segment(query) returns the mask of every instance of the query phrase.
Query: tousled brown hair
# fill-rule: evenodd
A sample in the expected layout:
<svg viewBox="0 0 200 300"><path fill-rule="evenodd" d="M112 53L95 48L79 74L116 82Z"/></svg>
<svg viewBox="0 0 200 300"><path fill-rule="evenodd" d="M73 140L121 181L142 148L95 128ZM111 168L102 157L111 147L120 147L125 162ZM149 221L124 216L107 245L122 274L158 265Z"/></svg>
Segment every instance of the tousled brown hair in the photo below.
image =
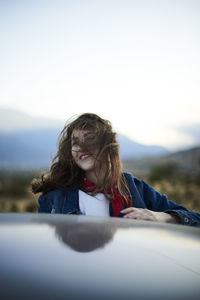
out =
<svg viewBox="0 0 200 300"><path fill-rule="evenodd" d="M64 189L75 183L81 184L84 173L76 164L73 159L71 150L72 146L72 134L74 130L83 130L88 131L92 134L85 137L84 142L79 142L82 151L86 151L88 149L98 149L98 152L95 158L95 164L98 164L98 170L102 173L103 171L103 179L100 186L98 184L94 194L100 191L106 195L108 190L113 190L115 185L117 185L119 191L124 197L127 203L128 199L127 196L130 192L124 176L122 172L122 166L119 154L119 144L116 138L116 133L113 132L111 123L95 114L89 113L84 113L74 120L66 124L59 137L58 151L52 162L49 172L41 175L41 178L35 178L32 182L32 190L34 194L40 192L44 193L54 189Z"/></svg>

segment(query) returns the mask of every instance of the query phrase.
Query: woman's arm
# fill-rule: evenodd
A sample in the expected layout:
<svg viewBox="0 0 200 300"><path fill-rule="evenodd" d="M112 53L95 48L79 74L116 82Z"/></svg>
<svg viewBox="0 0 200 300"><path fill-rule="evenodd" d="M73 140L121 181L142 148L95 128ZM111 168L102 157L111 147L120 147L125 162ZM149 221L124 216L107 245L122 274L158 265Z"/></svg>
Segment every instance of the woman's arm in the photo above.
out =
<svg viewBox="0 0 200 300"><path fill-rule="evenodd" d="M161 194L148 184L144 182L143 183L144 193L144 197L149 204L150 205L150 209L157 212L161 212L161 211L176 217L179 218L181 224L186 225L196 226L200 226L200 214L196 212L192 212L187 210L184 206L178 204L173 201L169 200L167 196Z"/></svg>
<svg viewBox="0 0 200 300"><path fill-rule="evenodd" d="M132 191L134 193L133 189L136 188L147 207L147 209L143 209L128 211L126 210L121 212L126 214L126 217L137 218L135 217L145 220L149 219L155 221L168 222L179 223L185 225L196 226L200 226L200 214L196 212L192 211L188 211L185 207L167 199L169 198L165 195L161 194L157 191L151 186L145 182L134 177L131 175L128 179L129 187Z"/></svg>
<svg viewBox="0 0 200 300"><path fill-rule="evenodd" d="M120 212L124 214L124 218L128 218L140 220L145 220L163 222L168 223L172 223L181 224L181 219L177 216L173 215L169 213L161 212L157 212L147 209L131 207L124 209Z"/></svg>

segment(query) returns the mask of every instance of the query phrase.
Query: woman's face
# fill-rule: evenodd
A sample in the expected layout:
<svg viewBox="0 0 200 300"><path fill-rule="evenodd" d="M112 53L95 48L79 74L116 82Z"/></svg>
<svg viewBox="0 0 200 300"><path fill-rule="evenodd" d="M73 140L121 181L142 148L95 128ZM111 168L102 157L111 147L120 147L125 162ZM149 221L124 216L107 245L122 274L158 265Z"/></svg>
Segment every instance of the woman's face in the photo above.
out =
<svg viewBox="0 0 200 300"><path fill-rule="evenodd" d="M98 150L85 150L80 146L83 145L87 148L87 138L90 142L94 136L95 135L91 132L87 130L73 130L71 139L71 143L72 147L71 149L73 158L78 167L85 171L85 172L90 171L94 171L95 160Z"/></svg>

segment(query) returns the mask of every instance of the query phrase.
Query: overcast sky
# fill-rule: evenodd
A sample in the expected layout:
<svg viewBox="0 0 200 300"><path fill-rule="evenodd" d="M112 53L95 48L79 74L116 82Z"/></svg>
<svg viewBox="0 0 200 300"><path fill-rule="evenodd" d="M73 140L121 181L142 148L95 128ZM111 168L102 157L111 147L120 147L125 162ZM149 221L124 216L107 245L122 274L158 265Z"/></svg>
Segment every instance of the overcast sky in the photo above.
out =
<svg viewBox="0 0 200 300"><path fill-rule="evenodd" d="M200 1L190 0L186 1L182 0L140 0L136 1L132 0L84 0L54 1L36 0L32 1L8 0L0 0L0 106L17 109L35 116L43 116L57 119L66 120L75 114L86 112L94 112L110 120L116 130L141 143L162 145L171 149L187 147L198 143L200 123Z"/></svg>

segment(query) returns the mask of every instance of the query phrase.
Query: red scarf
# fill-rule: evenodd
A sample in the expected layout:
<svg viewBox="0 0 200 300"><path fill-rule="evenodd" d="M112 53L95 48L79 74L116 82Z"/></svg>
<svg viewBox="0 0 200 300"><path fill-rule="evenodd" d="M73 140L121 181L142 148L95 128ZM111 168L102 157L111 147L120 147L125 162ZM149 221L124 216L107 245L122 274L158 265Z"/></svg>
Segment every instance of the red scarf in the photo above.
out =
<svg viewBox="0 0 200 300"><path fill-rule="evenodd" d="M118 217L119 215L121 210L125 208L124 206L126 203L123 196L120 194L118 189L117 185L115 185L113 190L110 190L106 193L112 196L113 200L111 204L112 206L113 211L113 215L114 217ZM84 177L83 180L82 190L87 193L88 192L93 192L96 188L97 187L96 184L95 184L87 179L88 178ZM130 205L126 206L129 207Z"/></svg>

